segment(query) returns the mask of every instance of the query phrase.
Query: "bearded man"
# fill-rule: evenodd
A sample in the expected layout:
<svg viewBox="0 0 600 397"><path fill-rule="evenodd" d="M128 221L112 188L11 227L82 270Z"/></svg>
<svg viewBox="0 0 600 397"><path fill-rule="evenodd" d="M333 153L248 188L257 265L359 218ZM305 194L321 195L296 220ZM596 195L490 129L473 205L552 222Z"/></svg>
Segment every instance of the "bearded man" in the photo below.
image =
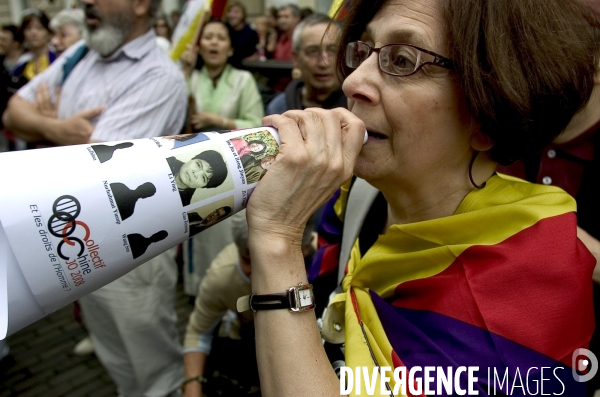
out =
<svg viewBox="0 0 600 397"><path fill-rule="evenodd" d="M183 125L187 103L185 84L180 71L156 45L156 37L152 28L152 18L159 8L160 0L83 0L86 19L86 38L71 47L43 73L33 80L12 97L3 118L5 125L27 142L48 141L56 145L84 144L93 141L109 141L177 134ZM58 119L50 118L36 106L35 97L36 91L47 86L58 112ZM55 94L60 86L60 102Z"/></svg>
<svg viewBox="0 0 600 397"><path fill-rule="evenodd" d="M27 141L65 145L141 138L164 135L177 135L183 126L187 104L186 89L182 74L171 60L157 47L151 20L159 8L160 0L83 0L86 19L86 39L72 46L43 73L31 81L13 96L3 117L6 126ZM174 304L177 268L171 251L151 260L110 284L80 299L84 321L93 341L95 353L115 383L120 396L131 397L151 396L156 397L178 395L183 376L182 353L177 331ZM51 101L41 104L35 97L40 90L50 93ZM57 112L48 111L48 107L56 108Z"/></svg>

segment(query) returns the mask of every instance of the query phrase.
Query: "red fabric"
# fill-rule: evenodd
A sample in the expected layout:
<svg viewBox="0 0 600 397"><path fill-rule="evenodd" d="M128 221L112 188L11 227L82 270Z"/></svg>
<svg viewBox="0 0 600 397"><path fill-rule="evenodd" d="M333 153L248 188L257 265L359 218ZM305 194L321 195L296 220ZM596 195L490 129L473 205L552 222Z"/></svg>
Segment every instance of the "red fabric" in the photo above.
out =
<svg viewBox="0 0 600 397"><path fill-rule="evenodd" d="M342 21L346 19L348 12L348 8L346 4L344 2L338 11L335 16L335 19L338 21Z"/></svg>
<svg viewBox="0 0 600 397"><path fill-rule="evenodd" d="M292 61L292 49L293 51L292 42L292 38L290 35L282 34L278 41L274 52L273 59L277 60L281 60Z"/></svg>
<svg viewBox="0 0 600 397"><path fill-rule="evenodd" d="M338 261L340 248L340 244L331 244L324 249L322 262L321 268L319 272L319 276L330 274L337 269L338 265Z"/></svg>
<svg viewBox="0 0 600 397"><path fill-rule="evenodd" d="M227 9L228 0L213 0L212 6L211 9L211 16L214 18L221 19L223 18L225 14L225 10Z"/></svg>
<svg viewBox="0 0 600 397"><path fill-rule="evenodd" d="M592 161L594 157L593 135L600 126L600 122L587 131L571 141L564 144L551 144L545 147L542 153L538 173L536 177L536 183L543 184L549 184L560 187L572 196L576 197L581 185L584 169L584 164L565 157L562 153L584 161ZM527 180L524 163L518 162L510 166L498 166L496 171Z"/></svg>
<svg viewBox="0 0 600 397"><path fill-rule="evenodd" d="M449 268L437 275L424 279L405 282L396 288L394 306L421 310L425 309L454 318L487 330L537 351L570 366L571 354L577 348L588 346L594 327L591 274L595 264L595 259L577 238L565 239L566 234L575 236L576 218L572 213L545 219L498 244L491 246L473 246L464 251Z"/></svg>
<svg viewBox="0 0 600 397"><path fill-rule="evenodd" d="M318 235L317 243L317 247L320 248L330 243L324 238L320 235Z"/></svg>
<svg viewBox="0 0 600 397"><path fill-rule="evenodd" d="M10 142L14 142L15 141L15 137L13 133L6 129L2 130L2 131Z"/></svg>

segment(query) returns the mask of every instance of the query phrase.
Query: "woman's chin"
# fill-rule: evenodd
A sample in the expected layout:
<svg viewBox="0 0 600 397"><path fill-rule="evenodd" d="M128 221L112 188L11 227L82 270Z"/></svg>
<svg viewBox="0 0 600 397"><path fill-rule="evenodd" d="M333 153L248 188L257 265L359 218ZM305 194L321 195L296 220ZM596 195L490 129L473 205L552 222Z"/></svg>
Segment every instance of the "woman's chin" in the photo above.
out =
<svg viewBox="0 0 600 397"><path fill-rule="evenodd" d="M219 59L216 57L207 56L205 60L205 65L209 66L210 67L219 67L224 65L227 63L227 59L223 60L224 59Z"/></svg>
<svg viewBox="0 0 600 397"><path fill-rule="evenodd" d="M358 155L354 168L354 175L360 178L368 181L371 179L376 179L380 173L380 162L375 161L371 161L371 159Z"/></svg>

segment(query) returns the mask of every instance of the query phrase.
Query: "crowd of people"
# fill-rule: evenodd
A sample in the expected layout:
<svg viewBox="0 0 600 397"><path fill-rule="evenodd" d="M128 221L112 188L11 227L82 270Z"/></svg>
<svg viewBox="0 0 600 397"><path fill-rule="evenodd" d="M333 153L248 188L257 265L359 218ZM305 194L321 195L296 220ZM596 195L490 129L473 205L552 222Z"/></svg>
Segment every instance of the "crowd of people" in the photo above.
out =
<svg viewBox="0 0 600 397"><path fill-rule="evenodd" d="M532 7L528 0L347 0L339 20L290 4L249 21L244 4L231 1L224 18L204 20L196 43L189 44L177 64L168 57L179 12L159 14L160 0L141 3L82 0L82 10L64 10L51 19L40 9L25 9L20 26L5 25L0 32L2 71L2 129L14 150L266 126L278 128L283 143L278 156L253 157L267 149L262 140L232 142L251 183L259 180L245 211L230 217L231 207L220 207L207 216L190 219L190 239L78 301L95 353L123 396L284 395L339 395L340 382L331 363L339 361L351 367L475 367L507 369L511 383L517 369L568 365L575 350L586 347L600 354L600 334L594 333L594 298L599 300L600 233L595 182L600 175L600 71L600 1L547 0ZM221 155L206 152L184 163L173 157L169 161L183 203L189 203L196 190L219 185L225 180ZM273 84L276 94L267 102L253 73L244 69L245 61L290 61L294 74ZM178 271L183 272L184 288L194 306L183 342L177 337L174 302ZM570 395L594 395L600 377L581 385L566 371L557 378ZM381 386L399 396L397 381L380 379ZM308 303L288 297L312 287ZM192 166L202 171L193 182L183 173ZM248 308L244 311L238 300L248 294ZM485 395L484 378L474 387Z"/></svg>
<svg viewBox="0 0 600 397"><path fill-rule="evenodd" d="M243 60L272 59L278 47L283 60L292 61L308 82L298 79L289 84L294 98L287 104L284 92L276 98L279 108L298 109L315 106L330 108L346 105L334 68L334 60L330 50L314 55L314 46L319 47L318 33L324 32L332 21L324 15L311 15L293 38L293 50L289 43L302 11L294 5L282 7L282 18L277 18L280 10L270 9L267 16L257 18L256 31L248 24L245 7L239 3L230 4L225 20L210 19L202 26L197 47L189 46L178 65L165 58L171 47L172 20L180 16L174 12L170 18L157 13L155 0L143 17L120 20L116 15L125 12L88 2L82 10L68 8L50 19L39 9L25 11L22 26L3 26L0 43L6 87L2 107L7 109L2 132L11 140L11 150L177 134L183 131L227 130L259 126L266 107L252 73L241 69ZM123 395L177 395L183 382L184 365L182 346L175 334L173 302L177 270L176 259L183 260L181 252L186 252L184 270L186 290L192 302L199 291L201 277L222 252L230 251L235 235L234 219L228 220L204 230L232 210L224 206L202 220L190 219L190 239L182 250L165 253L111 284L80 300L74 310L76 319L81 317L90 336L74 348L77 355L94 351ZM251 142L238 148L250 184L259 180L275 159L269 155L257 162L253 154L264 149L264 142ZM97 85L92 76L115 76L113 83L124 94L106 95L115 88ZM147 78L163 82L150 94L143 93L150 88ZM139 315L141 299L154 309L143 316ZM96 100L83 100L75 93L86 89ZM327 41L331 48L339 31L337 25ZM134 128L126 126L146 117L144 124ZM128 58L139 60L123 70ZM181 188L180 192L195 191L198 186ZM258 387L257 377L251 377L253 387ZM112 38L108 28L119 31ZM149 108L145 103L148 99L154 102ZM47 127L57 121L56 129ZM286 40L277 40L286 32Z"/></svg>

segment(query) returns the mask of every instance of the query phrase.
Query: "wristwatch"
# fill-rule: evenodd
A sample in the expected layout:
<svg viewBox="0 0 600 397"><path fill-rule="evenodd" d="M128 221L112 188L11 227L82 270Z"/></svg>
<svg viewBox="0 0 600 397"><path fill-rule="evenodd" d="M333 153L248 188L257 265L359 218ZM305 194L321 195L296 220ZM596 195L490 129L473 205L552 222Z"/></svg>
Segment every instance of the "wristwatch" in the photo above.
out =
<svg viewBox="0 0 600 397"><path fill-rule="evenodd" d="M314 296L311 284L305 285L301 283L297 286L292 287L283 293L259 295L254 294L241 297L237 300L236 307L239 313L249 310L255 312L259 310L264 310L287 309L291 312L302 312L314 309L315 305Z"/></svg>

